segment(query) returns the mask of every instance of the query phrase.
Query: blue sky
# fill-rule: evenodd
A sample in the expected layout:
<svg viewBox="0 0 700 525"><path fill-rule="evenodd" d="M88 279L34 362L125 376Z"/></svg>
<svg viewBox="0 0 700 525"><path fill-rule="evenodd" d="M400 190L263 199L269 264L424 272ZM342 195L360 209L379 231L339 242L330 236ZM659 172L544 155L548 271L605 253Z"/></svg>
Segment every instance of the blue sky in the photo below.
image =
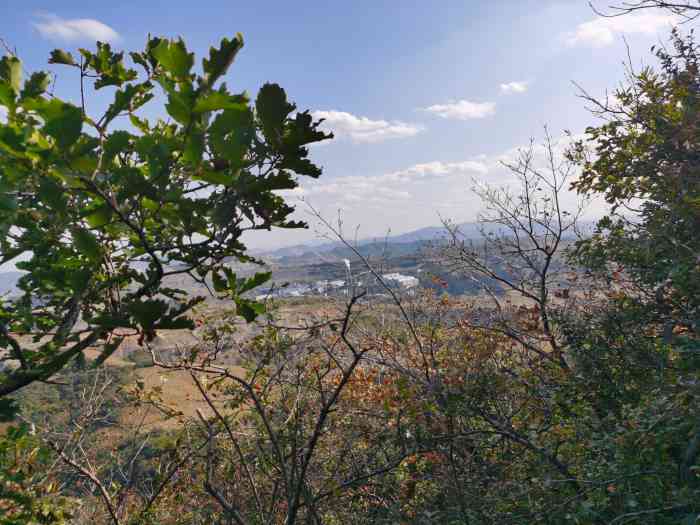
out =
<svg viewBox="0 0 700 525"><path fill-rule="evenodd" d="M572 80L598 96L621 81L626 37L635 63L654 63L648 47L666 39L671 21L666 13L649 11L633 17L598 19L584 0L437 0L433 2L375 1L329 2L172 0L168 2L134 1L107 2L26 0L0 6L0 35L19 52L28 70L45 69L50 49L85 47L98 38L111 40L115 46L129 50L142 48L147 34L184 37L189 47L200 55L212 44L241 30L247 43L227 79L230 87L255 93L264 81L279 82L301 109L315 110L337 134L335 142L313 148L313 157L326 169L321 181L306 184L289 199L303 198L331 218L341 209L348 229L359 225L360 236L381 236L389 230L398 233L439 223L439 215L459 221L473 220L480 206L469 190L473 176L496 184L508 181L498 162L531 139L541 139L545 123L555 137L565 130L578 134L595 121L577 96ZM278 232L257 234L248 241L252 247L283 246L314 237L314 227L308 232ZM59 68L56 93L71 99L75 92L75 78ZM306 218L304 204L298 205L300 218Z"/></svg>

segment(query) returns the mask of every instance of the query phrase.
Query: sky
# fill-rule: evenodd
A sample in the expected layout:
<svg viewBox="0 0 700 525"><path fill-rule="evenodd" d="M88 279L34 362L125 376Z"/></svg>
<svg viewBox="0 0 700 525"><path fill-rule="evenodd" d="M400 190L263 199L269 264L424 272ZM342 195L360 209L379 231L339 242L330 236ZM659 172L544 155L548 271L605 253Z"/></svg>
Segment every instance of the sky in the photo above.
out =
<svg viewBox="0 0 700 525"><path fill-rule="evenodd" d="M142 49L148 34L171 37L181 36L200 57L214 44L241 31L246 45L225 79L233 91L247 90L253 95L267 80L281 84L300 110L310 109L337 138L311 148L311 157L325 169L320 180L302 180L300 189L284 195L297 207L297 218L308 220L311 226L307 231L256 232L245 240L251 248L266 249L305 242L324 232L309 214L309 205L331 221L341 215L346 230L363 238L396 234L439 224L442 217L459 222L476 220L481 204L471 190L474 180L500 185L513 180L500 163L533 140L542 142L545 125L556 140L567 132L578 135L597 121L580 98L577 84L594 96L603 96L621 83L628 45L634 66L656 63L649 48L667 41L673 18L663 11L647 11L620 18L600 18L584 0L435 0L431 2L360 0L348 2L310 1L171 0L167 2L122 0L118 2L63 0L27 0L0 4L0 36L19 53L27 70L53 69L46 64L50 50L56 47L72 50L102 40L129 51ZM56 95L75 101L77 79L65 69L56 69ZM602 210L595 202L588 213L592 218ZM566 203L573 204L576 196L568 194Z"/></svg>

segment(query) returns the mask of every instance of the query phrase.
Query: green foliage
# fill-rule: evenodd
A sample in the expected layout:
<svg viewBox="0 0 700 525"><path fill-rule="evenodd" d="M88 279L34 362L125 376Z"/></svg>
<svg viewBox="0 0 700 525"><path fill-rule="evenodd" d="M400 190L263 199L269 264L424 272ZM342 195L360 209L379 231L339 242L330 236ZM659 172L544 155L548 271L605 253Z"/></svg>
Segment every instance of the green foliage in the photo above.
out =
<svg viewBox="0 0 700 525"><path fill-rule="evenodd" d="M684 39L676 31L673 36L674 50L661 49L656 53L662 65L660 72L647 68L636 74L631 74L627 84L615 93L620 106L607 112L608 123L587 130L588 139L594 147L594 155L589 157L583 142L571 153L582 165L582 175L574 185L579 190L602 194L612 206L612 213L599 221L597 234L579 246L580 259L591 268L606 271L610 268L621 270L649 293L637 298L674 326L681 326L696 333L700 326L700 238L697 234L700 223L700 181L696 174L700 167L697 156L700 140L698 124L700 104L698 47L691 36Z"/></svg>
<svg viewBox="0 0 700 525"><path fill-rule="evenodd" d="M673 49L656 52L662 66L658 72L650 68L630 74L626 85L615 93L620 106L601 109L607 123L586 130L593 155L583 141L569 154L583 167L581 176L574 185L579 191L602 194L613 209L603 218L593 236L579 243L573 257L603 283L605 291L594 306L563 315L558 320L577 372L573 395L590 405L592 413L584 471L608 482L606 491L592 492L587 506L588 519L634 523L695 523L699 514L700 482L697 475L700 462L700 415L696 403L700 381L700 337L700 237L700 181L697 176L698 165L700 94L699 49L691 36L686 38L673 31Z"/></svg>
<svg viewBox="0 0 700 525"><path fill-rule="evenodd" d="M243 46L243 34L237 33L235 37L230 40L226 38L222 39L219 49L211 47L209 53L209 59L203 59L204 79L207 85L211 86L226 72L233 62L237 54Z"/></svg>
<svg viewBox="0 0 700 525"><path fill-rule="evenodd" d="M142 73L126 64L123 53L113 51L109 44L98 43L95 51L79 49L79 59L64 50L54 50L48 62L78 69L82 82L94 77L94 89L114 87L113 100L100 116L89 116L84 109L46 94L49 76L35 72L23 85L20 59L6 55L0 63L0 104L8 109L7 122L0 125L0 262L5 263L24 257L16 266L26 272L19 282L21 298L0 302L0 346L11 352L17 366L0 374L0 395L8 394L36 380L48 378L89 346L104 344L116 328L151 339L158 329L191 326L186 313L202 298L188 298L183 291L163 285L167 276L188 274L202 281L221 272L227 259L250 261L240 237L246 231L304 227L288 218L293 210L275 191L297 187L296 175L318 176L322 171L309 160L306 145L329 138L307 112L296 112L281 86L265 84L253 106L247 94L232 94L221 81L244 42L238 34L232 39L225 39L202 61L203 74L195 72L195 59L181 39L150 38L144 51L129 54ZM251 321L263 308L239 295L264 281L256 279L226 287L225 293L237 302L241 314ZM138 112L156 96L158 86L163 93L168 119L148 122ZM16 334L29 334L35 343L17 339ZM131 125L110 128L125 117ZM86 325L80 335L75 329L79 319ZM106 345L102 360L116 349Z"/></svg>
<svg viewBox="0 0 700 525"><path fill-rule="evenodd" d="M142 449L136 441L122 444L122 453L141 449L156 472L148 482L166 480L162 496L142 518L172 522L208 522L225 517L241 522L407 523L692 524L700 518L700 258L700 188L697 150L700 145L700 67L696 43L674 34L675 51L658 51L662 70L644 69L615 94L621 107L604 110L605 124L587 129L589 140L574 147L569 157L583 169L575 189L603 195L613 208L592 237L578 244L572 262L579 266L566 292L551 298L543 276L541 303L499 304L498 316L470 311L447 297L425 296L404 309L370 304L360 312L329 314L305 334L273 326L240 343L232 320L216 320L183 364L213 412L186 426L187 439L165 433ZM254 99L218 84L244 44L238 35L211 49L198 76L194 57L182 40L150 39L144 51L129 55L145 72L140 78L107 43L74 56L56 49L49 60L95 78L95 88L114 87L114 99L99 119L89 118L81 108L43 95L49 77L35 73L24 84L18 60L6 56L0 64L0 104L8 109L8 122L0 127L0 246L3 263L27 253L18 301L0 303L0 342L19 365L0 378L0 394L49 377L94 343L103 347L97 366L120 346L117 330L151 340L159 329L192 327L187 313L200 301L164 284L166 276L186 273L213 285L215 295L233 300L237 314L250 322L265 309L245 295L271 278L265 271L243 279L224 264L229 258L250 261L240 237L245 230L301 226L287 219L292 210L275 192L296 187L296 175L319 176L321 170L308 159L307 145L326 138L308 112L299 112L281 87L266 83ZM47 523L68 517L40 469L49 458L26 429L11 429L0 443L0 504L11 500L27 523L38 511ZM29 417L54 413L69 390L36 385L18 400ZM137 111L152 99L157 85L161 88L169 121L147 122ZM212 358L231 346L237 348L237 370L212 365ZM141 383L134 398L155 403L164 390L149 398ZM132 127L111 131L109 125L126 115ZM15 413L17 404L0 397L0 411ZM151 363L145 352L131 354L137 366ZM584 269L589 292L574 288ZM73 377L76 385L95 371ZM60 413L51 422L61 430Z"/></svg>
<svg viewBox="0 0 700 525"><path fill-rule="evenodd" d="M0 438L0 524L5 525L61 524L68 523L76 503L58 493L58 485L47 474L46 469L51 465L51 457L47 450L41 447L35 437L24 427L10 427Z"/></svg>
<svg viewBox="0 0 700 525"><path fill-rule="evenodd" d="M261 285L270 280L272 275L271 272L260 272L249 278L238 278L235 273L228 268L223 268L223 277L217 273L213 273L213 282L215 291L219 293L224 293L224 296L232 296L238 309L238 313L242 316L249 322L253 320L260 314L264 313L264 305L243 297L244 294Z"/></svg>

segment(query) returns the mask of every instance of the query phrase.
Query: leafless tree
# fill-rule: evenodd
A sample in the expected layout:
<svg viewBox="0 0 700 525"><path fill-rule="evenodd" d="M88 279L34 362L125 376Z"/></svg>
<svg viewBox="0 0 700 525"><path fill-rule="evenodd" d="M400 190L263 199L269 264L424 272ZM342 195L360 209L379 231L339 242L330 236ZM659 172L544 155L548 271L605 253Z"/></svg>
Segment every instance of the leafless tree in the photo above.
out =
<svg viewBox="0 0 700 525"><path fill-rule="evenodd" d="M152 349L153 363L165 370L187 370L205 405L197 412L202 448L203 488L216 503L227 523L242 525L250 523L321 523L321 511L326 501L394 469L409 452L408 448L399 446L384 432L369 437L356 426L351 415L356 410L359 421L364 407L344 405L342 399L372 347L361 345L351 331L362 312L360 307L362 292L351 295L337 315L303 327L282 327L276 323L268 324L267 335L239 342L224 330L211 332L206 342L176 358L165 359ZM216 359L224 352L236 352L244 366L236 369L219 364ZM356 448L360 440L370 449L358 455Z"/></svg>
<svg viewBox="0 0 700 525"><path fill-rule="evenodd" d="M580 234L578 227L586 202L579 199L572 213L564 209L561 198L574 174L574 168L547 133L544 145L520 151L516 160L505 164L515 175L520 184L516 190L478 185L477 192L485 202L486 210L481 217L487 255L471 252L456 228L447 223L451 241L437 260L455 271L466 271L488 288L502 323L484 325L464 323L479 308L445 297L405 296L383 279L377 263L362 253L358 244L345 237L341 221L334 225L311 207L313 215L379 283L395 313L381 325L357 326L356 330L364 330L365 338L386 341L365 356L366 363L379 367L386 377L405 381L420 392L417 398L432 401L438 409L428 442L421 443L423 449L438 452L449 466L442 490L454 494L455 500L464 502L468 493L483 488L483 479L491 474L474 451L482 447L490 448L494 443L540 457L580 495L584 494L567 465L550 445L540 442L539 435L548 423L551 403L550 392L525 377L533 371L539 372L528 355L534 353L568 368L549 316L553 294L558 294L559 306L569 301L568 288L564 287L563 253L566 245ZM534 329L523 329L510 315L512 311L497 291L498 286L507 288L537 305L534 316L542 322ZM461 387L455 389L444 363L445 355L458 355L466 348L475 355ZM482 386L488 377L505 377L519 387L510 393L498 391L484 392ZM533 427L527 432L514 422L524 413L533 412L531 406L539 406ZM455 395L471 398L457 415L450 406ZM511 271L505 276L494 263L491 253L497 254L496 261ZM520 348L511 352L508 340L515 340ZM502 231L492 235L494 225ZM482 348L486 340L491 348ZM403 429L411 434L410 426Z"/></svg>
<svg viewBox="0 0 700 525"><path fill-rule="evenodd" d="M120 432L117 414L112 407L118 395L114 378L106 368L85 373L88 379L76 387L77 402L71 407L66 422L47 421L43 424L33 424L40 439L56 454L56 462L53 468L60 470L67 490L81 492L80 487L86 487L82 497L95 497L102 505L108 521L114 525L120 525L147 515L171 479L191 459L187 447L181 448L175 455L159 466L162 474L158 480L144 476L141 467L145 448L150 444L151 434L145 424L147 412L143 412L136 424L128 429L130 447L104 446L104 440L96 435L107 432L115 439ZM99 507L88 504L84 509L91 516L84 519L94 520L101 517L97 511ZM108 452L107 458L101 457L98 448Z"/></svg>
<svg viewBox="0 0 700 525"><path fill-rule="evenodd" d="M444 221L450 237L448 246L438 250L438 259L448 270L462 274L474 280L493 301L495 318L477 325L500 331L541 357L557 360L563 368L568 368L552 322L552 310L555 306L555 294L559 295L556 307L560 307L572 298L566 278L569 273L563 256L567 245L581 234L579 224L587 202L579 198L571 212L565 208L561 200L575 172L575 165L557 151L558 147L545 128L545 138L542 146L536 146L533 141L527 149L519 150L515 161L502 163L515 177L515 187L497 186L476 182L474 190L481 199L484 209L479 216L481 238L476 241L465 238L457 225ZM538 323L537 330L523 329L521 323L513 322L513 317L530 307L529 313ZM525 300L527 305L514 310L510 300L515 296Z"/></svg>
<svg viewBox="0 0 700 525"><path fill-rule="evenodd" d="M659 0L630 0L608 5L606 11L602 10L593 2L588 3L594 11L601 16L608 17L615 17L630 14L635 12L654 8L659 9L665 9L687 21L693 20L700 16L700 1L696 0L679 0L675 1Z"/></svg>

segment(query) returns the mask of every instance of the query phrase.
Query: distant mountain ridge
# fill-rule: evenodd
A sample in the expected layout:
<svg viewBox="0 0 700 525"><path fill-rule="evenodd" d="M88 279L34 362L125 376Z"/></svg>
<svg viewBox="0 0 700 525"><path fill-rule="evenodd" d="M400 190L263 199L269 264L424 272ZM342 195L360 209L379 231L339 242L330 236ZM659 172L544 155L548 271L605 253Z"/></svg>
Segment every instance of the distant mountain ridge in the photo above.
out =
<svg viewBox="0 0 700 525"><path fill-rule="evenodd" d="M428 247L431 242L436 242L447 239L448 233L444 226L429 226L401 234L378 237L370 237L359 240L356 245L364 256L374 256L381 255L385 247L391 247L391 255L398 256L416 253ZM328 262L341 261L345 258L352 258L351 252L340 241L325 241L317 239L306 243L270 250L251 250L252 254L263 259L276 260L283 265L291 263L298 263L300 259L317 259ZM465 240L478 240L482 235L482 230L486 232L497 232L500 228L494 225L480 223L467 222L456 225ZM17 294L16 283L24 273L16 271L0 272L0 294ZM582 221L579 225L581 230L591 231L595 223ZM135 262L135 267L140 265Z"/></svg>
<svg viewBox="0 0 700 525"><path fill-rule="evenodd" d="M422 243L447 239L448 232L444 226L429 226L401 234L394 235L369 237L357 241L358 246L384 244L399 244ZM271 250L259 251L256 255L264 257L278 258L303 256L313 254L320 254L332 252L343 246L339 241L324 241L315 240L310 242ZM476 223L462 223L457 225L465 239L478 239L481 235L481 228L487 225ZM487 227L486 230L493 229Z"/></svg>
<svg viewBox="0 0 700 525"><path fill-rule="evenodd" d="M396 235L369 237L357 241L357 247L372 245L377 246L384 244L390 245L409 244L424 245L428 243L447 239L448 233L445 226L429 226L405 233ZM310 256L314 254L325 254L338 251L344 245L338 241L325 241L316 239L309 242L276 249L254 251L255 255L266 258L280 259L284 258ZM459 230L463 239L468 240L476 240L482 237L482 232L495 233L503 228L494 224L466 222L455 225ZM578 225L580 231L592 232L596 222L586 221L581 221ZM575 238L572 231L566 238Z"/></svg>

